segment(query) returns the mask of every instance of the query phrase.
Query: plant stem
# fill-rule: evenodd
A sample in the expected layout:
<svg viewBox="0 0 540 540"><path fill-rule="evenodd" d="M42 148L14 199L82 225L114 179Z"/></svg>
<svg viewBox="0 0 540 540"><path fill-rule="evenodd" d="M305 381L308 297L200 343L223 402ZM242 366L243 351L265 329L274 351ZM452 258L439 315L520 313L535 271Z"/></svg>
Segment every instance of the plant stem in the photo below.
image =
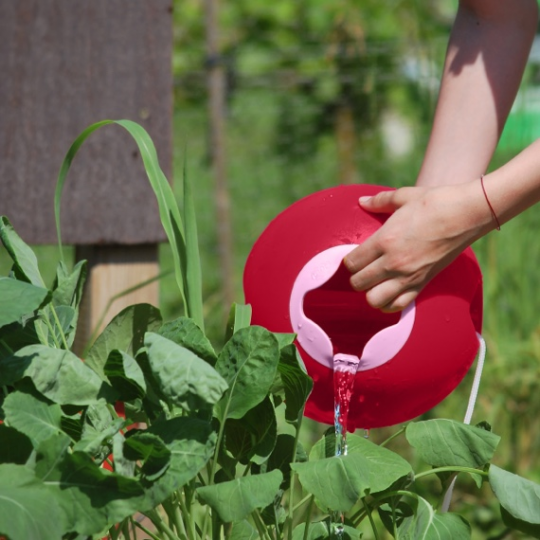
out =
<svg viewBox="0 0 540 540"><path fill-rule="evenodd" d="M122 533L124 537L124 540L131 540L131 537L129 529L129 519L125 519L122 523L121 530L122 528Z"/></svg>
<svg viewBox="0 0 540 540"><path fill-rule="evenodd" d="M444 467L434 468L433 469L419 473L415 475L415 480L432 474L436 474L440 472L463 472L471 474L477 474L486 477L488 476L488 472L473 468L468 467L452 466L448 466Z"/></svg>
<svg viewBox="0 0 540 540"><path fill-rule="evenodd" d="M371 514L371 511L367 505L365 501L365 499L361 499L366 511L369 520L374 534L375 540L379 540L379 537L377 529Z"/></svg>
<svg viewBox="0 0 540 540"><path fill-rule="evenodd" d="M292 540L293 522L294 507L293 502L294 498L295 478L295 473L291 469L291 475L289 491L289 509L288 516L286 524L286 528L288 529L287 534L289 540ZM293 445L292 454L291 465L295 463L298 443L303 416L304 408L303 406L301 413L295 426L296 431Z"/></svg>
<svg viewBox="0 0 540 540"><path fill-rule="evenodd" d="M60 322L56 311L54 307L51 302L50 307L50 309L53 315L53 317L58 328L63 345L65 350L69 350L69 347L67 343L66 337Z"/></svg>
<svg viewBox="0 0 540 540"><path fill-rule="evenodd" d="M314 496L312 495L310 496L309 497L309 502L306 513L305 520L305 527L304 531L303 540L308 540L308 535L309 529L311 522L311 516L313 505L314 500Z"/></svg>
<svg viewBox="0 0 540 540"><path fill-rule="evenodd" d="M172 531L166 523L161 517L156 510L151 510L145 514L152 522L158 529L160 533L164 533L170 540L178 540L179 537ZM180 535L180 540L187 540L186 536Z"/></svg>
<svg viewBox="0 0 540 540"><path fill-rule="evenodd" d="M403 427L395 433L389 437L378 446L384 447L391 441L399 436L405 432L406 428L406 426Z"/></svg>
<svg viewBox="0 0 540 540"><path fill-rule="evenodd" d="M190 512L183 497L181 492L177 490L177 498L182 516L185 523L190 532L187 538L191 537L191 540L196 540L196 532ZM177 505L175 514L177 520L181 521L179 514L178 506ZM183 533L186 533L185 528Z"/></svg>
<svg viewBox="0 0 540 540"><path fill-rule="evenodd" d="M148 529L145 527L135 519L131 518L132 522L134 526L140 529L153 540L162 540Z"/></svg>
<svg viewBox="0 0 540 540"><path fill-rule="evenodd" d="M41 320L43 320L49 330L51 337L52 338L57 349L61 349L60 343L58 341L54 332L54 330L48 317L46 314L42 314Z"/></svg>
<svg viewBox="0 0 540 540"><path fill-rule="evenodd" d="M251 514L253 518L255 524L258 530L260 535L268 540L272 540L271 536L269 534L265 524L258 510L254 510Z"/></svg>
<svg viewBox="0 0 540 540"><path fill-rule="evenodd" d="M308 495L305 497L298 503L294 506L294 512L295 512L309 500L312 498L312 495Z"/></svg>

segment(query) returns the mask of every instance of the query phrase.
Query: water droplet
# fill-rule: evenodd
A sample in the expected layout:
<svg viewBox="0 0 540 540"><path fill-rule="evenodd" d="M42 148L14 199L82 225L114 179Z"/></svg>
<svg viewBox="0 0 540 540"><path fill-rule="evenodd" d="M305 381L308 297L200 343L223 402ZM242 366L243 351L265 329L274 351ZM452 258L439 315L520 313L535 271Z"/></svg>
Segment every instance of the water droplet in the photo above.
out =
<svg viewBox="0 0 540 540"><path fill-rule="evenodd" d="M368 439L370 434L370 429L364 429L364 438Z"/></svg>
<svg viewBox="0 0 540 540"><path fill-rule="evenodd" d="M302 323L298 323L297 328L300 329L303 327Z"/></svg>

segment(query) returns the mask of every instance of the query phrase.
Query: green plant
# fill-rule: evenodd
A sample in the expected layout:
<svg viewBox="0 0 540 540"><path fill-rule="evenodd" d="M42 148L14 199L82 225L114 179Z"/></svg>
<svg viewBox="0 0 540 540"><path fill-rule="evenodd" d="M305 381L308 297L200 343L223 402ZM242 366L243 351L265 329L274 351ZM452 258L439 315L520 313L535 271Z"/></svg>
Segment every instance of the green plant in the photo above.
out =
<svg viewBox="0 0 540 540"><path fill-rule="evenodd" d="M485 424L474 427L442 419L411 423L395 432L391 439L403 434L429 469L417 471L397 453L356 435L348 435L348 455L336 456L333 428L309 450L300 443L304 405L313 387L293 343L294 334L275 334L250 324L250 306L234 305L227 324L224 347L217 353L203 332L196 230L189 186L185 181L184 210L181 214L158 164L151 140L141 127L125 120L117 122L135 137L159 204L161 217L173 248L177 282L188 316L164 322L158 309L147 304L132 305L114 318L81 361L71 350L85 275L84 261L69 270L61 259L54 284L46 286L33 251L21 240L6 217L0 218L0 237L14 264L8 277L0 277L0 414L0 534L12 540L41 540L102 538L133 539L138 528L149 538L162 540L251 539L383 538L387 533L400 539L471 538L470 526L461 515L441 512L422 495L423 478L439 478L441 496L456 474L468 475L479 485L488 480L501 505L503 521L508 527L540 536L540 486L490 464L499 440ZM92 125L73 144L61 169L55 201L57 218L61 192L72 158L87 136L110 121ZM136 514L145 514L153 524L152 531L137 520Z"/></svg>

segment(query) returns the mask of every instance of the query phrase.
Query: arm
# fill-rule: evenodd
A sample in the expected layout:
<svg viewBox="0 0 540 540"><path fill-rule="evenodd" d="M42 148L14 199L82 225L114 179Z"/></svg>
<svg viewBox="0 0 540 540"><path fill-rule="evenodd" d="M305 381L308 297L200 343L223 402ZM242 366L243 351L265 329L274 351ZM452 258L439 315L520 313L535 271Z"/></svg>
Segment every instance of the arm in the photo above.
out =
<svg viewBox="0 0 540 540"><path fill-rule="evenodd" d="M368 211L393 213L381 229L345 258L345 264L353 274L350 282L356 290L367 290L367 298L371 305L389 311L402 309L415 298L429 280L456 257L463 249L494 228L495 223L478 179L488 165L516 93L535 31L538 14L535 0L461 0L449 46L433 128L423 165L417 183L419 187L382 193L360 204ZM485 178L486 192L500 222L507 221L540 199L540 143L536 142L506 165Z"/></svg>
<svg viewBox="0 0 540 540"><path fill-rule="evenodd" d="M465 182L478 177L485 172L494 151L517 92L535 32L538 18L536 0L461 0L449 42L432 131L422 167L416 185L431 186Z"/></svg>

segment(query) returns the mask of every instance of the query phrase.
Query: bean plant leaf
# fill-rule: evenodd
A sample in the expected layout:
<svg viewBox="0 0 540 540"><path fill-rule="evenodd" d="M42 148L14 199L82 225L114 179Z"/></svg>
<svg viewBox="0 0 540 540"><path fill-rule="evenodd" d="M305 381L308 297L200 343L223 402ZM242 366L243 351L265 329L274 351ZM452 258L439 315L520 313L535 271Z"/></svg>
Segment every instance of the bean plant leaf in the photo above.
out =
<svg viewBox="0 0 540 540"><path fill-rule="evenodd" d="M6 397L3 404L3 408L6 420L10 426L16 429L30 438L36 447L41 442L56 434L61 433L61 420L62 412L61 407L57 404L48 404L40 400L29 394L21 392L13 392Z"/></svg>
<svg viewBox="0 0 540 540"><path fill-rule="evenodd" d="M2 300L0 303L0 327L13 323L20 322L23 317L31 314L35 311L50 298L51 294L49 290L23 281L5 277L0 277L0 297Z"/></svg>
<svg viewBox="0 0 540 540"><path fill-rule="evenodd" d="M188 349L180 346L165 337L150 332L145 335L145 343L149 364L160 391L170 403L177 405L188 411L192 411L201 408L208 408L218 402L228 387L227 383L215 369Z"/></svg>
<svg viewBox="0 0 540 540"><path fill-rule="evenodd" d="M217 356L211 343L200 328L192 319L185 317L180 317L165 324L159 329L158 334L191 351L196 355L204 360L211 365L214 366L217 360Z"/></svg>
<svg viewBox="0 0 540 540"><path fill-rule="evenodd" d="M278 342L274 336L264 328L256 326L251 326L237 331L226 344L219 356L215 368L228 384L229 388L215 408L215 412L218 418L222 422L229 418L241 418L251 409L262 401L267 395L275 377L279 356Z"/></svg>
<svg viewBox="0 0 540 540"><path fill-rule="evenodd" d="M104 372L113 387L118 393L121 401L130 401L135 399L144 397L146 393L146 384L143 372L136 361L128 354L122 351L116 350L112 350L109 355L106 363L104 367Z"/></svg>
<svg viewBox="0 0 540 540"><path fill-rule="evenodd" d="M136 512L143 496L143 489L137 481L105 470L97 465L87 453L79 452L68 453L69 439L63 435L45 440L39 448L36 464L36 474L51 491L57 504L64 512L70 527L68 530L75 530L80 534L93 535Z"/></svg>
<svg viewBox="0 0 540 540"><path fill-rule="evenodd" d="M350 526L333 523L329 528L328 522L317 522L309 524L309 528L306 536L306 524L302 523L294 528L292 539L295 540L358 540L362 537L362 533L358 530Z"/></svg>
<svg viewBox="0 0 540 540"><path fill-rule="evenodd" d="M142 473L146 479L153 481L163 475L170 464L171 456L171 450L168 448L160 437L154 434L139 430L131 430L127 435L124 445L124 456L129 459L135 461L139 460L143 462L142 467Z"/></svg>
<svg viewBox="0 0 540 540"><path fill-rule="evenodd" d="M524 478L504 470L492 464L489 469L489 481L492 489L503 508L515 519L534 525L540 525L540 485Z"/></svg>
<svg viewBox="0 0 540 540"><path fill-rule="evenodd" d="M233 304L230 310L226 326L225 341L227 341L240 329L249 327L251 322L252 312L251 305L245 305L234 303Z"/></svg>
<svg viewBox="0 0 540 540"><path fill-rule="evenodd" d="M84 406L93 403L100 397L106 397L111 400L114 398L111 388L102 381L94 371L89 368L76 356L70 351L55 349L42 345L30 345L18 351L8 359L0 359L0 379L5 384L12 384L25 377L30 377L38 391L51 400L61 405L77 405Z"/></svg>
<svg viewBox="0 0 540 540"><path fill-rule="evenodd" d="M276 444L277 436L277 421L273 405L268 396L258 405L249 411L239 420L231 419L226 424L225 430L226 446L228 451L238 460L246 465L249 461L259 464L264 462L271 454Z"/></svg>
<svg viewBox="0 0 540 540"><path fill-rule="evenodd" d="M221 520L226 523L241 521L257 508L264 508L273 502L275 496L278 491L283 478L280 471L276 470L271 472L252 476L248 476L215 485L202 487L197 489L197 494L202 501L210 506L218 513Z"/></svg>
<svg viewBox="0 0 540 540"><path fill-rule="evenodd" d="M138 350L143 346L145 332L157 331L162 324L162 318L159 310L148 304L136 304L126 308L116 315L97 339L86 356L85 363L105 380L104 367L111 351L118 350L135 357Z"/></svg>
<svg viewBox="0 0 540 540"><path fill-rule="evenodd" d="M175 491L194 478L197 474L206 464L214 454L217 436L209 423L196 419L184 417L178 417L168 420L154 423L146 432L159 436L171 454L170 464L165 474L151 484L146 485L144 500L139 510L144 511L152 509Z"/></svg>
<svg viewBox="0 0 540 540"><path fill-rule="evenodd" d="M426 535L426 540L471 540L471 526L465 518L455 513L448 513L440 514L436 513L434 516L433 521Z"/></svg>
<svg viewBox="0 0 540 540"><path fill-rule="evenodd" d="M39 270L37 258L32 250L21 238L16 232L7 217L0 215L0 238L10 256L14 262L15 274L18 279L26 281L40 288L46 288L44 281Z"/></svg>
<svg viewBox="0 0 540 540"><path fill-rule="evenodd" d="M230 540L256 540L259 536L258 531L246 520L242 520L244 521L239 521L233 524L232 527L231 533L229 537Z"/></svg>
<svg viewBox="0 0 540 540"><path fill-rule="evenodd" d="M433 508L429 502L419 496L411 497L410 505L413 511L413 514L404 518L401 522L398 528L398 538L401 540L427 540L430 529L434 521L434 512Z"/></svg>
<svg viewBox="0 0 540 540"><path fill-rule="evenodd" d="M0 463L10 463L24 465L28 459L33 450L33 446L29 438L19 431L4 424L0 424L0 441L3 441L0 445Z"/></svg>
<svg viewBox="0 0 540 540"><path fill-rule="evenodd" d="M540 524L535 524L529 523L523 520L518 519L511 515L505 508L501 506L500 508L502 520L506 526L515 531L519 531L533 538L540 538Z"/></svg>
<svg viewBox="0 0 540 540"><path fill-rule="evenodd" d="M21 323L14 323L1 327L0 328L0 363L11 357L13 353L28 345L39 344L40 340L37 334L34 322L35 322L35 316Z"/></svg>
<svg viewBox="0 0 540 540"><path fill-rule="evenodd" d="M294 344L290 344L281 349L278 367L278 372L284 385L285 399L285 417L286 421L293 424L297 424L302 419L305 404L313 388L313 381L308 375L302 360Z"/></svg>
<svg viewBox="0 0 540 540"><path fill-rule="evenodd" d="M417 451L420 457L429 464L436 467L451 466L458 466L476 468L481 468L490 461L500 440L500 437L484 429L447 419L436 419L420 422L415 422L408 424L406 431L407 440Z"/></svg>
<svg viewBox="0 0 540 540"><path fill-rule="evenodd" d="M302 463L308 460L307 456L301 444L297 442L294 436L289 434L279 434L276 443L275 447L266 464L266 471L278 469L283 473L283 479L282 488L286 488L290 484L291 467L291 463L296 462Z"/></svg>
<svg viewBox="0 0 540 540"><path fill-rule="evenodd" d="M43 482L36 477L31 469L21 465L7 464L0 464L0 535L5 535L14 540L30 539L35 540L61 540L64 533L70 530L67 522L62 511L57 504L51 504L53 493Z"/></svg>
<svg viewBox="0 0 540 540"><path fill-rule="evenodd" d="M374 494L386 489L398 480L410 474L411 470L410 464L398 455L363 438L349 434L348 439L348 455L342 456L324 457L326 453L325 440L319 441L313 448L310 454L310 461L306 463L294 463L290 467L298 473L300 481L305 490L315 495L318 505L324 510L340 511L344 512L349 510L362 497L369 493Z"/></svg>
<svg viewBox="0 0 540 540"><path fill-rule="evenodd" d="M59 262L56 273L56 279L53 288L53 305L58 306L63 305L72 307L76 309L79 307L81 301L87 274L87 261L82 260L76 263L71 272L69 272L64 262Z"/></svg>

